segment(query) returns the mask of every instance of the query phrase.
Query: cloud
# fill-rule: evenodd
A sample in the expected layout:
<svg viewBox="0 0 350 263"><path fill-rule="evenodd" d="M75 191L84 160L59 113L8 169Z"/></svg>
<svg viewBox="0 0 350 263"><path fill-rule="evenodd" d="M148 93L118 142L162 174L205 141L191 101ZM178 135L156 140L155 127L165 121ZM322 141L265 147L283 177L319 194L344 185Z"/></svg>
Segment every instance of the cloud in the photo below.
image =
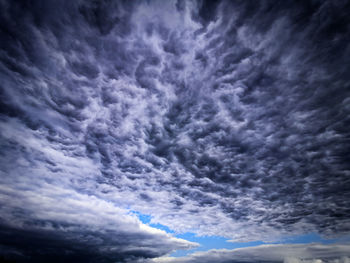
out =
<svg viewBox="0 0 350 263"><path fill-rule="evenodd" d="M189 231L202 235L224 236L234 241L275 240L287 235L314 232L327 237L346 236L349 232L349 130L349 76L346 65L349 55L347 27L349 7L347 1L316 1L312 3L233 2L227 1L149 1L145 2L81 1L4 1L0 2L1 43L0 130L1 210L3 233L15 233L28 243L39 230L57 224L61 231L49 229L46 236L65 244L71 239L78 243L80 233L95 233L111 246L115 242L119 248L124 246L104 232L107 222L117 220L111 231L124 234L126 251L130 244L140 244L136 236L143 235L150 239L144 254L136 250L132 257L156 257L173 249L193 246L163 234L151 234L149 229L136 231L127 227L128 217L120 221L110 215L115 209L119 215L131 210L152 216L151 222L166 225L177 233ZM141 223L129 223L137 229ZM18 244L7 244L15 249ZM152 243L158 243L154 251Z"/></svg>
<svg viewBox="0 0 350 263"><path fill-rule="evenodd" d="M76 258L76 262L109 262L110 260L133 261L142 258L156 257L178 249L188 249L198 245L195 243L173 237L165 232L141 223L138 218L126 209L119 208L111 202L97 197L88 190L94 184L96 169L92 163L83 158L65 156L62 152L51 148L40 139L36 138L17 123L12 125L15 131L2 130L2 134L7 140L23 138L16 143L21 143L25 136L26 146L31 151L26 158L13 159L9 165L3 167L1 175L4 179L0 187L1 209L1 244L10 248L15 249L16 253L8 253L9 249L5 250L8 254L21 262L45 262L49 260L53 262ZM19 149L7 149L13 157ZM34 150L40 148L40 152Z"/></svg>
<svg viewBox="0 0 350 263"><path fill-rule="evenodd" d="M240 263L261 262L306 263L341 262L349 262L349 245L331 245L309 244L282 244L280 245L261 245L256 247L240 248L232 250L223 249L211 250L204 252L196 252L185 257L177 258L166 257L155 259L152 262L167 262L172 263L179 262L190 263L203 262L201 263L210 262Z"/></svg>

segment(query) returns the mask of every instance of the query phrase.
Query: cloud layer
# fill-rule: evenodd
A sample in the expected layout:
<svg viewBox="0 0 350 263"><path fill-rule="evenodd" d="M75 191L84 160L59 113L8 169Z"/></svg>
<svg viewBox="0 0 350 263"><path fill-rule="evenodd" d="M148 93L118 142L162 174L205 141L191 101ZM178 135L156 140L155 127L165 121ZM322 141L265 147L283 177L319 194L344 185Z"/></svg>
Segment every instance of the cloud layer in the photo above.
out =
<svg viewBox="0 0 350 263"><path fill-rule="evenodd" d="M287 244L285 245L264 245L248 248L242 248L231 250L221 249L223 250L210 250L206 252L197 252L186 257L176 258L162 258L156 259L152 262L175 263L205 263L209 262L226 263L251 263L255 262L284 263L346 263L350 261L349 255L350 255L350 245L331 245L309 244Z"/></svg>
<svg viewBox="0 0 350 263"><path fill-rule="evenodd" d="M345 1L315 1L306 3L265 1L107 1L2 1L0 5L1 45L0 122L0 196L1 241L8 250L14 249L23 256L47 260L46 255L81 255L83 251L95 251L83 256L99 262L114 257L121 261L157 257L179 248L188 248L196 245L146 227L127 211L131 210L151 215L153 223L162 223L177 232L189 231L202 235L220 235L236 241L275 240L285 235L315 232L330 237L347 235L350 229L349 134L350 99L349 88L349 3Z"/></svg>

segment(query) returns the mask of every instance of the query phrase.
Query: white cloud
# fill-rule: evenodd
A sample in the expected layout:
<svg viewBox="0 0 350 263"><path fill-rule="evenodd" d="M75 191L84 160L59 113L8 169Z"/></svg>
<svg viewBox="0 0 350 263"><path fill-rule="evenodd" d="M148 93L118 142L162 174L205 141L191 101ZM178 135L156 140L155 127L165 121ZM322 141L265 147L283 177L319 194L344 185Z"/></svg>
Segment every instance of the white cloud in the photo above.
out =
<svg viewBox="0 0 350 263"><path fill-rule="evenodd" d="M154 262L162 262L175 263L179 262L184 263L204 263L208 262L225 263L240 263L244 262L249 263L257 262L296 263L319 263L348 262L350 254L350 245L332 244L333 245L310 244L282 244L280 245L263 245L255 247L240 248L231 250L223 249L217 249L204 252L197 252L184 257L179 258L163 257L154 259Z"/></svg>

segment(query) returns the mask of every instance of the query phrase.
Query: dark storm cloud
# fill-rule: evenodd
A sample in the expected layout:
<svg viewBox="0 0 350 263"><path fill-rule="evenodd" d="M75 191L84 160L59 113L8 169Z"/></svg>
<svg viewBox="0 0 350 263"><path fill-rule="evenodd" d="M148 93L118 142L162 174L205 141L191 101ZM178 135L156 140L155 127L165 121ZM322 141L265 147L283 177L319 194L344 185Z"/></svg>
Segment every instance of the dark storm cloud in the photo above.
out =
<svg viewBox="0 0 350 263"><path fill-rule="evenodd" d="M275 239L287 234L295 234L313 231L327 236L346 235L349 231L349 84L348 64L349 51L349 4L345 1L316 1L304 3L265 1L155 1L147 2L113 1L1 1L0 125L1 129L1 203L2 235L23 236L13 243L3 245L25 254L36 250L26 245L31 239L49 257L54 246L63 253L70 247L75 254L93 258L99 257L102 247L114 247L105 257L141 259L160 256L174 249L194 245L148 229L137 232L113 224L114 236L123 235L124 244L112 237L103 225L110 215L99 216L105 206L118 210L117 215L129 209L152 215L152 222L166 225L178 232L190 231L203 235L220 235L236 240ZM69 203L76 198L82 198L71 219ZM95 220L83 222L79 215L83 213L85 204L89 207L86 213ZM100 237L102 241L79 240L80 235ZM99 210L89 206L92 197L97 199ZM145 247L142 251L125 249L131 245ZM91 247L92 255L83 254L84 246ZM39 231L45 236L40 240L35 237ZM150 241L144 246L139 244L141 239ZM62 206L52 205L57 197Z"/></svg>
<svg viewBox="0 0 350 263"><path fill-rule="evenodd" d="M7 257L12 258L18 262L61 262L65 261L72 262L136 262L141 258L153 258L161 255L165 253L158 249L153 248L160 245L156 241L153 245L151 236L137 234L108 232L108 236L91 231L80 229L75 230L73 225L64 227L72 227L69 232L57 233L57 230L52 231L44 229L29 230L24 230L12 229L7 226L1 230L1 243L7 246L4 253ZM34 228L42 224L49 224L47 221L45 222L35 222L29 227ZM117 235L118 239L111 240L110 235ZM53 228L58 228L63 227L53 223ZM18 249L9 252L7 248ZM133 246L128 246L125 244L133 244ZM150 243L153 246L149 247Z"/></svg>

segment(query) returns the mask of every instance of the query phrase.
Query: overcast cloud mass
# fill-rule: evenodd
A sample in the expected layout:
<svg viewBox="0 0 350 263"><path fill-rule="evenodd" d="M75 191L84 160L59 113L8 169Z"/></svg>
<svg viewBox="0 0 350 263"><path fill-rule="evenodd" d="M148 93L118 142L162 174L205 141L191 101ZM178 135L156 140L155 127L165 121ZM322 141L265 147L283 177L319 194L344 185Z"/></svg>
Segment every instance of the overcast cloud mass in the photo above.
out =
<svg viewBox="0 0 350 263"><path fill-rule="evenodd" d="M304 1L208 1L18 0L0 0L0 255L18 262L221 262L349 263L350 244L265 245L251 248L197 252L182 258L169 258L169 254L179 249L192 249L201 244L174 237L179 233L191 232L201 236L221 236L236 242L256 241L273 242L287 236L316 233L325 238L346 239L350 233L350 2L345 0L323 1L312 0ZM161 224L172 230L173 234L152 227L138 219L138 213L149 215L153 224Z"/></svg>

